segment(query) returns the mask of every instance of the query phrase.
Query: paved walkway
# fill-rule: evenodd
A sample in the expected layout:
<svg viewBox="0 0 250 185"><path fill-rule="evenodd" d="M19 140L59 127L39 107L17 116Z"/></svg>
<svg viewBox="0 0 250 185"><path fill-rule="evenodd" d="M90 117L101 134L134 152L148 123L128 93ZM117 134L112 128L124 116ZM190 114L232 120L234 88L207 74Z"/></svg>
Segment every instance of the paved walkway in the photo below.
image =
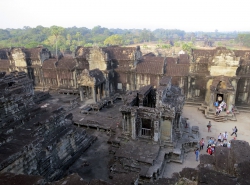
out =
<svg viewBox="0 0 250 185"><path fill-rule="evenodd" d="M237 140L244 140L250 143L250 114L246 113L241 113L236 115L238 121L213 122L215 121L211 120L210 120L212 125L211 130L211 132L207 133L207 126L209 119L206 119L201 111L200 110L199 112L197 107L192 107L184 106L183 112L182 116L188 118L188 122L190 123L190 126L199 126L200 132L200 138L204 138L205 140L205 146L207 145L207 138L211 137L215 137L217 139L218 135L223 132L227 131L229 135L227 140L230 140L234 138L234 136L231 136L232 130L235 126L239 129L238 130L237 136L238 134ZM173 172L178 172L182 170L182 168L187 167L195 168L200 163L195 160L195 156L194 152L190 152L184 156L184 160L183 164L173 163L167 163L163 176L164 177L171 177ZM206 154L206 147L203 148L205 149L200 153L202 154Z"/></svg>

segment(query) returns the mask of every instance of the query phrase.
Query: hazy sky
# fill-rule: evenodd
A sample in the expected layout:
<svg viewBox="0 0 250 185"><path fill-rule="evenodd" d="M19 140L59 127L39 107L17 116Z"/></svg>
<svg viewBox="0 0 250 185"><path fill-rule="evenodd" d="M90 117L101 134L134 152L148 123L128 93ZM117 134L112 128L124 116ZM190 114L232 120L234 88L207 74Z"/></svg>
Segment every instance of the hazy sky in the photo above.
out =
<svg viewBox="0 0 250 185"><path fill-rule="evenodd" d="M40 24L45 27L49 27L55 25L66 27L70 27L74 26L92 28L98 25L109 28L126 28L130 29L135 28L145 28L153 30L157 28L172 29L181 29L187 31L215 31L216 28L219 31L250 31L250 13L249 9L250 5L250 0L0 0L0 28L22 28L25 26L35 27Z"/></svg>

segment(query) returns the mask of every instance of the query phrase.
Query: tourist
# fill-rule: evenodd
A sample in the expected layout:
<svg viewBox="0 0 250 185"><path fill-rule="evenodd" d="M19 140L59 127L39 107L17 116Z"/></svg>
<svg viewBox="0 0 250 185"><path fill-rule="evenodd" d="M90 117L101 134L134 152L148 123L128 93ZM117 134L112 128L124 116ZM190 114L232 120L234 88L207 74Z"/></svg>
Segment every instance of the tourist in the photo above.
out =
<svg viewBox="0 0 250 185"><path fill-rule="evenodd" d="M208 130L208 132L211 132L211 125L212 127L211 122L210 120L207 126Z"/></svg>
<svg viewBox="0 0 250 185"><path fill-rule="evenodd" d="M212 151L212 155L215 151L215 144L212 144L211 149Z"/></svg>
<svg viewBox="0 0 250 185"><path fill-rule="evenodd" d="M213 144L213 139L211 137L208 141L208 144L207 148Z"/></svg>
<svg viewBox="0 0 250 185"><path fill-rule="evenodd" d="M196 161L198 161L199 157L199 152L200 154L198 147L195 152L196 157Z"/></svg>
<svg viewBox="0 0 250 185"><path fill-rule="evenodd" d="M217 107L218 107L219 104L217 100L215 103L214 101L214 106Z"/></svg>
<svg viewBox="0 0 250 185"><path fill-rule="evenodd" d="M234 105L232 103L229 107L229 113L233 114L234 110Z"/></svg>
<svg viewBox="0 0 250 185"><path fill-rule="evenodd" d="M227 142L228 134L225 130L225 133L223 133L223 141L226 140Z"/></svg>
<svg viewBox="0 0 250 185"><path fill-rule="evenodd" d="M200 150L203 150L203 147L205 142L203 138L201 139L199 145L200 143Z"/></svg>
<svg viewBox="0 0 250 185"><path fill-rule="evenodd" d="M238 130L236 126L234 126L236 127L231 130L233 130L233 134L232 132L231 137L234 133L237 138L237 132Z"/></svg>
<svg viewBox="0 0 250 185"><path fill-rule="evenodd" d="M223 147L227 147L227 141L224 141L223 143Z"/></svg>
<svg viewBox="0 0 250 185"><path fill-rule="evenodd" d="M223 141L223 137L221 133L220 133L218 137L218 141L221 142Z"/></svg>
<svg viewBox="0 0 250 185"><path fill-rule="evenodd" d="M212 155L212 150L210 145L207 150L207 153L210 155Z"/></svg>
<svg viewBox="0 0 250 185"><path fill-rule="evenodd" d="M217 140L214 138L213 144L216 146L217 144Z"/></svg>

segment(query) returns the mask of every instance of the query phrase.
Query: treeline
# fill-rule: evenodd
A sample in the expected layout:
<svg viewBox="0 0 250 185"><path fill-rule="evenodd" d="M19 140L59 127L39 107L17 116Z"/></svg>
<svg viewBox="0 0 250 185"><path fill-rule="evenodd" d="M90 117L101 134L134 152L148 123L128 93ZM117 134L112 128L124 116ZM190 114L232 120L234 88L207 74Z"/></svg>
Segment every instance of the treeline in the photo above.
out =
<svg viewBox="0 0 250 185"><path fill-rule="evenodd" d="M239 36L236 38L236 40L239 44L243 46L250 47L250 33L242 33L237 35Z"/></svg>
<svg viewBox="0 0 250 185"><path fill-rule="evenodd" d="M84 27L77 28L79 27L64 28L56 26L49 27L38 26L34 28L29 27L25 26L24 28L20 29L0 29L0 48L18 47L22 47L31 48L36 46L41 45L48 48L52 51L55 51L57 47L62 53L69 51L74 51L77 46L92 46L94 43L100 46L115 45L124 45L137 44L147 42L155 41L162 42L171 40L172 41L177 41L181 40L192 41L196 38L230 38L234 38L238 36L236 32L227 33L213 32L209 33L201 32L195 32L191 33L176 29L157 29L153 31L146 29L110 29L99 26L97 26L91 29Z"/></svg>

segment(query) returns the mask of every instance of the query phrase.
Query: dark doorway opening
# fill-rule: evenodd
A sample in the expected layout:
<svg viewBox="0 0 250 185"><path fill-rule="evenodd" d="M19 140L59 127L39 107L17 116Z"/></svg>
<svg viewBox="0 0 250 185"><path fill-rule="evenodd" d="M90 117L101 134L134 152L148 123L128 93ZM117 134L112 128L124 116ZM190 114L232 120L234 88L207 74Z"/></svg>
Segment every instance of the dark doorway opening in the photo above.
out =
<svg viewBox="0 0 250 185"><path fill-rule="evenodd" d="M223 94L217 94L216 102L217 100L219 104L222 102L224 97L223 98Z"/></svg>
<svg viewBox="0 0 250 185"><path fill-rule="evenodd" d="M151 136L151 120L149 119L143 119L142 117L141 121L142 119L142 126L141 135L144 136Z"/></svg>

